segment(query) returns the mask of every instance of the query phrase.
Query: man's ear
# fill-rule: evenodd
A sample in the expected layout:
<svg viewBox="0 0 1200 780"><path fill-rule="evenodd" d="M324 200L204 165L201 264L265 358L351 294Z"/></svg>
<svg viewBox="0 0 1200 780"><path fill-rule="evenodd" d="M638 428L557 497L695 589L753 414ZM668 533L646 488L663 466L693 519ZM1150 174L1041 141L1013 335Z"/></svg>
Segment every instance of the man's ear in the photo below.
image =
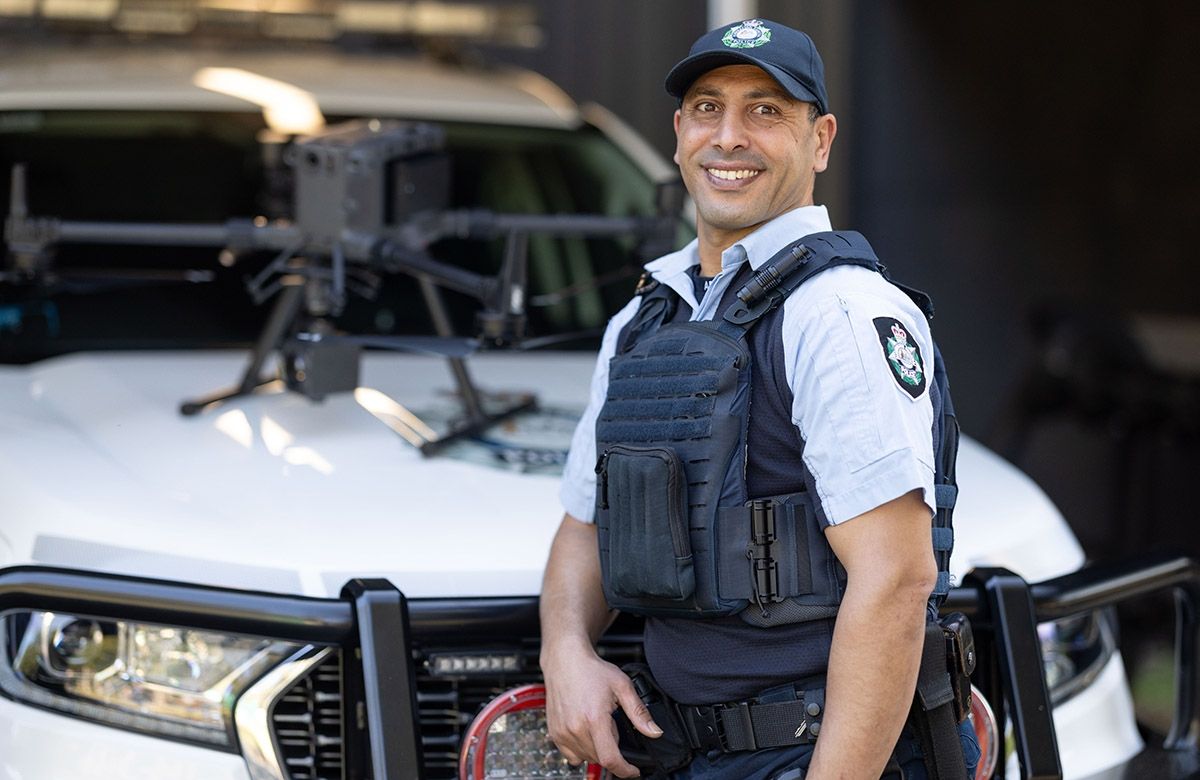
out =
<svg viewBox="0 0 1200 780"><path fill-rule="evenodd" d="M836 117L832 114L827 113L818 117L814 124L814 131L817 141L814 151L814 172L819 173L826 170L831 147L837 132L837 126Z"/></svg>
<svg viewBox="0 0 1200 780"><path fill-rule="evenodd" d="M674 113L673 120L673 127L677 142L676 149L673 155L673 161L678 167L679 163L678 143L679 129L681 116L681 112L678 108Z"/></svg>

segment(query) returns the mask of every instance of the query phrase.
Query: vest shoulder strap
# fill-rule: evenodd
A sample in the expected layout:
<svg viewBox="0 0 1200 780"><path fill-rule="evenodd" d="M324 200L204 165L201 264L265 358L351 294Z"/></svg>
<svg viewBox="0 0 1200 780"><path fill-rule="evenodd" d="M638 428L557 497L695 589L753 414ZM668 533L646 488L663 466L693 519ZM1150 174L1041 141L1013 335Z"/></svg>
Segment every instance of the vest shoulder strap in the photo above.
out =
<svg viewBox="0 0 1200 780"><path fill-rule="evenodd" d="M749 328L802 284L820 272L839 265L858 265L881 273L885 270L866 238L856 231L827 231L808 235L784 248L759 268L752 277L736 294L736 299L723 314L723 321L744 330Z"/></svg>

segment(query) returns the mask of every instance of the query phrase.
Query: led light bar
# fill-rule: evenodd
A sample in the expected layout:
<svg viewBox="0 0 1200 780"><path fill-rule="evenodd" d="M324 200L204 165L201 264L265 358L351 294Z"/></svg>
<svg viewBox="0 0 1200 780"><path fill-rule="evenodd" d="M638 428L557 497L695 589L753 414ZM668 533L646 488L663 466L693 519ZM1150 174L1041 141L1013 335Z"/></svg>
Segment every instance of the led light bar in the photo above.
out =
<svg viewBox="0 0 1200 780"><path fill-rule="evenodd" d="M431 674L437 676L452 676L482 674L513 673L522 671L524 664L521 654L432 654L428 661L428 667Z"/></svg>

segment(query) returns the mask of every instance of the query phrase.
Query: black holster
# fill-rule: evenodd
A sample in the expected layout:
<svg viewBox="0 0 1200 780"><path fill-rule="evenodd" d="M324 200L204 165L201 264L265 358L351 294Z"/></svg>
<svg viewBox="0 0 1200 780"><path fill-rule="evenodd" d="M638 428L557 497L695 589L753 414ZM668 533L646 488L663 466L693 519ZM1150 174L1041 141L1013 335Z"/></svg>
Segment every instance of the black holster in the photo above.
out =
<svg viewBox="0 0 1200 780"><path fill-rule="evenodd" d="M623 710L619 707L613 714L618 729L618 745L625 760L637 767L645 778L661 777L690 763L694 755L681 721L672 701L661 691L645 664L627 664L622 669L630 678L639 697L650 713L653 720L663 731L662 737L652 739L641 734L626 717Z"/></svg>
<svg viewBox="0 0 1200 780"><path fill-rule="evenodd" d="M975 650L969 622L962 613L954 613L942 619L926 621L925 639L910 722L919 742L930 780L961 780L967 773L957 726L969 715L971 695L970 676L975 666Z"/></svg>

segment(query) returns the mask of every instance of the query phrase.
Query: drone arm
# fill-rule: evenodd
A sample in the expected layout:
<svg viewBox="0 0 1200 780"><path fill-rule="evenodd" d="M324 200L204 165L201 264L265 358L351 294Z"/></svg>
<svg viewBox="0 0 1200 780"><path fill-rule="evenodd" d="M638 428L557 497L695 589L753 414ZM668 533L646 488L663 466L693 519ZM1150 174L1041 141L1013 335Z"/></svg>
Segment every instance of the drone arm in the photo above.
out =
<svg viewBox="0 0 1200 780"><path fill-rule="evenodd" d="M385 270L403 272L418 278L426 278L431 279L440 286L460 292L481 300L488 299L497 284L493 277L481 275L434 259L423 251L406 247L399 243L383 239L374 244L372 255Z"/></svg>
<svg viewBox="0 0 1200 780"><path fill-rule="evenodd" d="M250 248L278 249L296 243L300 235L299 229L291 225L256 225L252 220L230 220L222 224L178 224L57 221L53 235L54 243L89 243L188 246L230 246Z"/></svg>

